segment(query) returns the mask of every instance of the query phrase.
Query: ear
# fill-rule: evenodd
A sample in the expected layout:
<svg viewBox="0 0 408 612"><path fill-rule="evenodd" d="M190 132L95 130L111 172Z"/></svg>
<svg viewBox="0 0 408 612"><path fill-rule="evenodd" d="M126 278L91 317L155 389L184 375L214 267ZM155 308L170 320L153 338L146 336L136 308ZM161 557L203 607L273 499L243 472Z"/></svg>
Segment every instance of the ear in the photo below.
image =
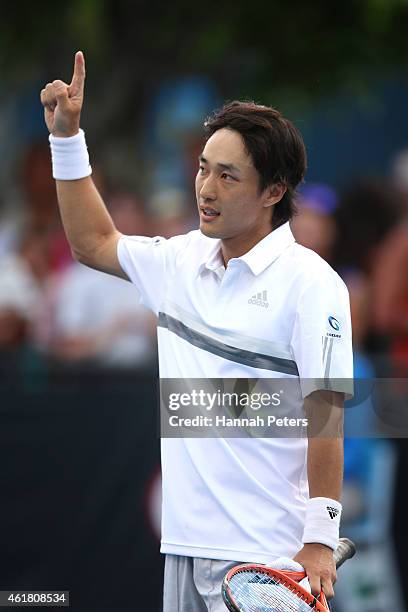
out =
<svg viewBox="0 0 408 612"><path fill-rule="evenodd" d="M266 188L265 193L265 198L264 207L269 207L273 205L278 203L283 197L287 190L286 186L281 183L276 183Z"/></svg>

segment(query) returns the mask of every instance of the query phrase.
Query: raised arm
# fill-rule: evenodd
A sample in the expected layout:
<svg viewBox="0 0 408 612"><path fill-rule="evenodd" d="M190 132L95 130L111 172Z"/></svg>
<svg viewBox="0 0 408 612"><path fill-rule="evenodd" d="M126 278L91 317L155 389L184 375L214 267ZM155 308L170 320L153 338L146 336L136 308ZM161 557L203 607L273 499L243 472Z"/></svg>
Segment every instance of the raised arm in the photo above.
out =
<svg viewBox="0 0 408 612"><path fill-rule="evenodd" d="M74 258L90 267L127 279L127 275L123 272L117 257L117 243L121 235L115 227L106 207L89 174L86 170L82 174L83 178L70 178L64 181L58 176L56 181L58 201L64 228ZM80 118L83 101L85 76L85 62L81 51L76 53L73 76L69 85L58 79L48 84L41 92L41 101L44 107L45 122L52 136L57 138L53 144L53 159L57 154L55 149L59 150L59 166L64 157L71 168L74 158L71 146L84 149L85 145L81 145ZM72 171L72 177L82 173ZM54 160L54 177L55 173L55 158Z"/></svg>

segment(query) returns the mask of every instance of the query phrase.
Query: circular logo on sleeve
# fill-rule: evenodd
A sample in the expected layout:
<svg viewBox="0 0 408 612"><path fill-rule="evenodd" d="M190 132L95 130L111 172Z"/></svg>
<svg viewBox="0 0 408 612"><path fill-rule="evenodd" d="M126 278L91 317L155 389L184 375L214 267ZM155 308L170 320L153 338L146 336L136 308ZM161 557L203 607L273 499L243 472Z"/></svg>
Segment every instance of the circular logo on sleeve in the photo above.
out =
<svg viewBox="0 0 408 612"><path fill-rule="evenodd" d="M340 324L336 318L332 316L329 316L328 321L330 325L335 331L339 331L340 327Z"/></svg>

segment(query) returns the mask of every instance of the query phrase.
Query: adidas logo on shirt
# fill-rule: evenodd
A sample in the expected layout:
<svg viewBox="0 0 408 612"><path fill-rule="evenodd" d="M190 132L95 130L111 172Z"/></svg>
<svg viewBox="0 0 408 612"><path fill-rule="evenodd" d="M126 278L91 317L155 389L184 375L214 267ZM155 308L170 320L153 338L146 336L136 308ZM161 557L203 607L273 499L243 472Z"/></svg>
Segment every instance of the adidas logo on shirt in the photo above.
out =
<svg viewBox="0 0 408 612"><path fill-rule="evenodd" d="M264 308L268 308L269 304L267 300L267 291L265 290L263 291L253 295L248 301L248 303L253 305L260 306Z"/></svg>
<svg viewBox="0 0 408 612"><path fill-rule="evenodd" d="M328 512L331 519L333 519L339 514L339 510L335 508L328 506L326 508Z"/></svg>

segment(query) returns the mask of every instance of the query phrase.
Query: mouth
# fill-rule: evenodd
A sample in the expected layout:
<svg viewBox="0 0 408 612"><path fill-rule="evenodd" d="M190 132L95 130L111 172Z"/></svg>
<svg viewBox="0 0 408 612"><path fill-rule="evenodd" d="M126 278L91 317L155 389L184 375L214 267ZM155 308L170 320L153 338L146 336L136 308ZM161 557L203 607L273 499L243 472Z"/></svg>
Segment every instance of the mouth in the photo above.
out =
<svg viewBox="0 0 408 612"><path fill-rule="evenodd" d="M200 217L203 221L208 222L210 222L217 218L221 214L213 208L208 206L200 205L199 210L200 208Z"/></svg>

